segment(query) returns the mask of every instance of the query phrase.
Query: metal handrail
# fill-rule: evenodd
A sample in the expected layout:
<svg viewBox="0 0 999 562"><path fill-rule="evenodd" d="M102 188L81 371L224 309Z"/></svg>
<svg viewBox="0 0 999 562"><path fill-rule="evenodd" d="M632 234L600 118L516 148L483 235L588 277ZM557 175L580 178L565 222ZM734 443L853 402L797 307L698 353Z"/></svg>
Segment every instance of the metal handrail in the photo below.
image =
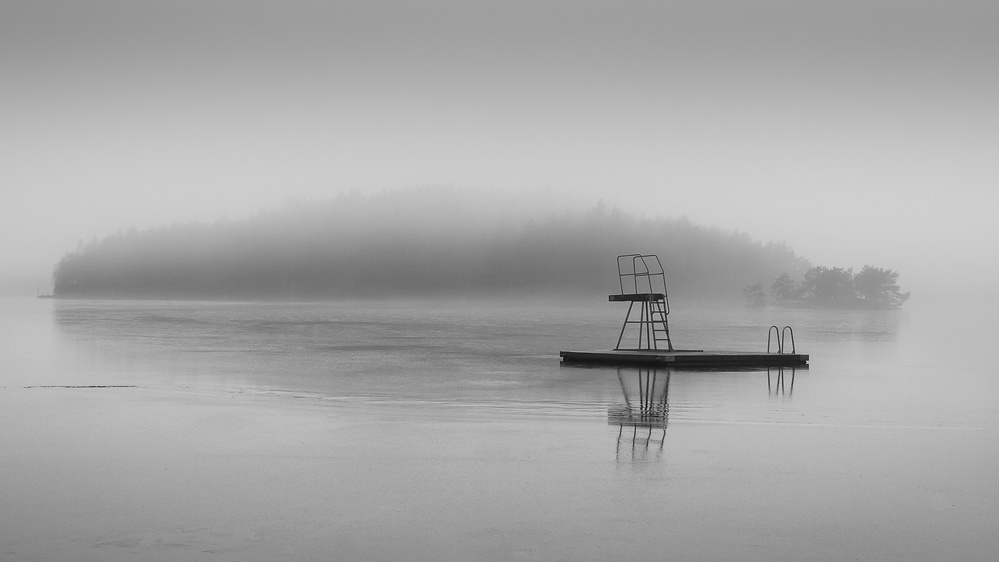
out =
<svg viewBox="0 0 999 562"><path fill-rule="evenodd" d="M637 284L637 260L641 258L641 254L626 254L617 256L617 265L619 277L619 285L621 290L621 294L626 294L624 286L624 277L631 277L633 287L632 292L634 293L638 293ZM622 258L632 258L632 266L631 273L626 273L622 271ZM646 266L646 275L648 270Z"/></svg>
<svg viewBox="0 0 999 562"><path fill-rule="evenodd" d="M768 328L767 353L771 353L771 335L775 333L777 334L776 342L778 346L777 353L783 353L783 348L782 343L780 339L780 329L775 325L773 325Z"/></svg>
<svg viewBox="0 0 999 562"><path fill-rule="evenodd" d="M656 294L661 284L661 291L664 296L666 308L665 313L669 315L670 309L664 269L657 255L653 254L625 254L617 256L617 263L619 278L619 287L622 294ZM631 267L629 272L622 267L630 257ZM640 291L639 278L645 278L643 290L647 287L647 291ZM630 278L629 285L630 293L625 289L625 278Z"/></svg>
<svg viewBox="0 0 999 562"><path fill-rule="evenodd" d="M782 329L781 334L781 349L785 348L784 343L785 334L790 333L792 346L792 354L796 353L795 352L795 345L794 340L793 329L788 325Z"/></svg>
<svg viewBox="0 0 999 562"><path fill-rule="evenodd" d="M793 330L789 325L779 328L775 325L771 325L768 331L767 353L771 353L771 345L773 333L778 336L774 339L778 345L777 354L783 354L785 348L786 336L790 334L792 346L792 354L796 353Z"/></svg>

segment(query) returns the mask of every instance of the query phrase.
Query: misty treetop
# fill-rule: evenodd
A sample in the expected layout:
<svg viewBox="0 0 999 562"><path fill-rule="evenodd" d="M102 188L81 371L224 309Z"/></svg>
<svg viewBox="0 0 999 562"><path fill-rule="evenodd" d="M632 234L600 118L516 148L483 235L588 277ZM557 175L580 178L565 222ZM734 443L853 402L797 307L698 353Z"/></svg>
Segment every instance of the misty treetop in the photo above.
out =
<svg viewBox="0 0 999 562"><path fill-rule="evenodd" d="M743 289L743 294L750 303L756 306L764 306L770 302L780 305L796 306L801 305L834 306L849 308L900 308L910 296L909 292L902 293L897 282L899 273L893 270L865 265L860 272L854 273L852 269L832 268L817 266L808 269L800 282L795 282L789 274L784 273L777 277L769 287L769 301L761 283L747 286Z"/></svg>
<svg viewBox="0 0 999 562"><path fill-rule="evenodd" d="M750 280L774 276L783 271L802 272L808 265L783 244L761 244L744 235L696 225L685 219L641 219L600 204L588 211L530 215L499 204L492 204L457 189L419 189L365 196L354 194L323 201L294 202L245 220L178 224L140 231L132 230L91 242L64 256L54 269L54 293L58 296L165 298L318 298L587 292L607 294L617 289L615 256L626 252L658 253L664 264L671 293L682 296L737 298L741 287Z"/></svg>

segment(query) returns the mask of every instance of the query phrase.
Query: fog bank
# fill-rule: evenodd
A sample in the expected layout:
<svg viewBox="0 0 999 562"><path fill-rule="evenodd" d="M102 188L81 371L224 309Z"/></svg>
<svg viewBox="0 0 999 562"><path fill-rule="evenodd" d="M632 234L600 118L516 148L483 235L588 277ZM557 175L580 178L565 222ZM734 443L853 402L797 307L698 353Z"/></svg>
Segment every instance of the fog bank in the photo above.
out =
<svg viewBox="0 0 999 562"><path fill-rule="evenodd" d="M640 218L601 204L586 211L527 216L507 208L485 205L482 200L457 189L387 192L378 196L344 195L335 199L290 202L283 207L242 221L192 222L145 230L129 230L83 245L60 260L53 277L57 296L220 298L319 298L430 295L506 295L573 292L616 293L616 255L635 252L660 254L666 268L671 290L698 297L739 298L744 284L786 273L799 276L808 263L784 245L758 243L746 235L696 225L683 218Z"/></svg>

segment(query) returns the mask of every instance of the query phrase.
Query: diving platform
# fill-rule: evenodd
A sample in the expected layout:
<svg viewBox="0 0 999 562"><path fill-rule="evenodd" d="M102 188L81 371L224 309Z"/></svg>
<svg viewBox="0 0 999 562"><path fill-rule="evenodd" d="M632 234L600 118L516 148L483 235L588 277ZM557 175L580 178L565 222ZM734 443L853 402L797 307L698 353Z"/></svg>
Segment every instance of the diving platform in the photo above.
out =
<svg viewBox="0 0 999 562"><path fill-rule="evenodd" d="M670 308L664 269L658 257L653 254L625 254L617 257L620 293L608 295L610 302L628 302L628 307L615 349L600 351L559 351L563 364L585 364L589 363L713 369L724 368L750 368L800 366L808 364L809 356L795 352L793 332L789 325L780 330L777 326L769 326L766 352L712 351L674 348L669 329L668 318ZM772 352L771 337L776 334L776 351ZM790 352L785 352L785 341L790 335Z"/></svg>

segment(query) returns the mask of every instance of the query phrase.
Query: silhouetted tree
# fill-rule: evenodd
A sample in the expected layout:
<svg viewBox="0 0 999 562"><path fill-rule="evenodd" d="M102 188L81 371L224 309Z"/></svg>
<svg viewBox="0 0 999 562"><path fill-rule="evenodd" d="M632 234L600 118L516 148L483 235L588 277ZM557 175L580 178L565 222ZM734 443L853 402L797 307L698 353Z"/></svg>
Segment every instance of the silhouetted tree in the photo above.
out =
<svg viewBox="0 0 999 562"><path fill-rule="evenodd" d="M753 285L746 286L743 290L744 296L751 305L756 306L767 306L767 299L763 287L763 285L758 283Z"/></svg>
<svg viewBox="0 0 999 562"><path fill-rule="evenodd" d="M852 269L846 270L837 267L832 269L822 266L817 266L808 270L801 285L801 292L804 297L823 302L844 301L855 298Z"/></svg>
<svg viewBox="0 0 999 562"><path fill-rule="evenodd" d="M791 278L789 274L785 272L780 275L771 285L770 289L770 293L777 302L793 299L798 296L798 284Z"/></svg>
<svg viewBox="0 0 999 562"><path fill-rule="evenodd" d="M897 280L899 273L889 269L877 268L866 264L861 271L854 276L854 285L859 298L869 301L893 307L900 307L910 296L909 292L901 293Z"/></svg>

